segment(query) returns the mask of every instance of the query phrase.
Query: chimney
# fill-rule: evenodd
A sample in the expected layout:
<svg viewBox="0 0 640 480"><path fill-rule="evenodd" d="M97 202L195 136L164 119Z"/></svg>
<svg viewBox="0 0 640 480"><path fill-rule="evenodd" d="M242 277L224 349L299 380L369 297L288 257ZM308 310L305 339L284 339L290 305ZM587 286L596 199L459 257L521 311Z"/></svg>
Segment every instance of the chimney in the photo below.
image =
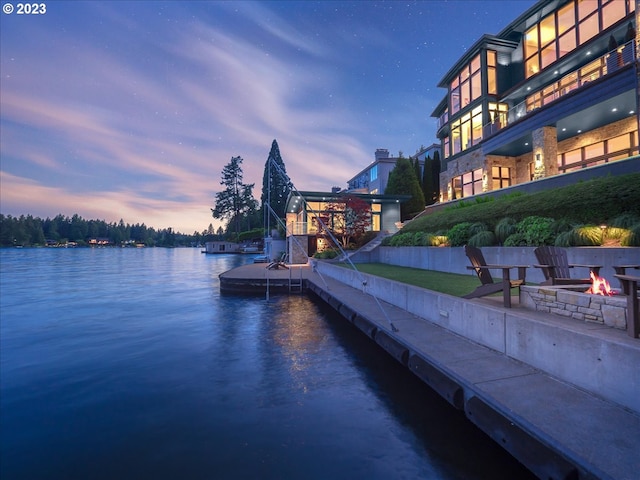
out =
<svg viewBox="0 0 640 480"><path fill-rule="evenodd" d="M388 149L384 149L378 148L380 149L376 149L375 155L375 159L378 160L382 159L389 158L389 153Z"/></svg>

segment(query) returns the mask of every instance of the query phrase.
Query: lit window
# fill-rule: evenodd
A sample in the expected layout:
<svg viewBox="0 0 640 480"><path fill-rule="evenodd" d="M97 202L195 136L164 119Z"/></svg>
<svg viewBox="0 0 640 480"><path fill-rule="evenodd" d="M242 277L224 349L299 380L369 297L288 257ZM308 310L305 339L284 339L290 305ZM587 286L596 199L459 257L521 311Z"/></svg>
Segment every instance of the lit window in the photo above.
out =
<svg viewBox="0 0 640 480"><path fill-rule="evenodd" d="M507 187L511 185L510 174L510 168L506 167L494 166L492 168L492 189L495 190Z"/></svg>
<svg viewBox="0 0 640 480"><path fill-rule="evenodd" d="M487 70L488 92L490 94L497 94L497 80L496 73L497 59L497 55L495 51L489 50L487 53Z"/></svg>

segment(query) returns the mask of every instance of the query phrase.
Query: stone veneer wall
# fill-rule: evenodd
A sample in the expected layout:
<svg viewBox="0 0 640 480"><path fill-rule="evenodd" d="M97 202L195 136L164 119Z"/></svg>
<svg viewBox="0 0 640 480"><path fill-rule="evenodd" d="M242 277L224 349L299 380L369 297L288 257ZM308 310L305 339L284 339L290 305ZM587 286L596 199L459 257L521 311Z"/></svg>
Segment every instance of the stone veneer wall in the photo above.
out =
<svg viewBox="0 0 640 480"><path fill-rule="evenodd" d="M521 286L520 291L520 304L526 308L572 318L577 320L596 323L620 329L626 330L627 301L625 296L607 296L595 295L569 290L565 287L543 286ZM584 290L588 286L579 286Z"/></svg>

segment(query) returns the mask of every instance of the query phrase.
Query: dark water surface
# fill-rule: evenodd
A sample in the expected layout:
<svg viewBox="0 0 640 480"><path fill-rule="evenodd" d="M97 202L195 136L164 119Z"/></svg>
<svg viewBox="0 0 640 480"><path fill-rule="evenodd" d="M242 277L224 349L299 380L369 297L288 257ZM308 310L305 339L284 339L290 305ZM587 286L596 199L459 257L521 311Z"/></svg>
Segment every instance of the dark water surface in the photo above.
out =
<svg viewBox="0 0 640 480"><path fill-rule="evenodd" d="M4 479L312 479L522 479L531 475L462 416L358 331L320 303L304 295L260 297L220 296L218 274L253 259L249 257L202 255L198 249L155 249L9 249L0 251L0 477Z"/></svg>

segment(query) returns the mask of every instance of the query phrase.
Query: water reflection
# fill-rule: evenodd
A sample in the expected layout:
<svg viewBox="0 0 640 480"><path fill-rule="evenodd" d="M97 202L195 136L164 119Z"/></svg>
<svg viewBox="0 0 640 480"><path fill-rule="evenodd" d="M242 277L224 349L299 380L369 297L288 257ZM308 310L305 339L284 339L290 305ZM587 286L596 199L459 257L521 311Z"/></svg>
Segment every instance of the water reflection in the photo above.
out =
<svg viewBox="0 0 640 480"><path fill-rule="evenodd" d="M0 477L5 478L168 478L368 478L526 478L526 472L402 366L334 312L305 295L258 297L220 296L218 274L251 259L243 256L208 256L186 249L25 250L0 252L0 297L2 301L0 403Z"/></svg>

